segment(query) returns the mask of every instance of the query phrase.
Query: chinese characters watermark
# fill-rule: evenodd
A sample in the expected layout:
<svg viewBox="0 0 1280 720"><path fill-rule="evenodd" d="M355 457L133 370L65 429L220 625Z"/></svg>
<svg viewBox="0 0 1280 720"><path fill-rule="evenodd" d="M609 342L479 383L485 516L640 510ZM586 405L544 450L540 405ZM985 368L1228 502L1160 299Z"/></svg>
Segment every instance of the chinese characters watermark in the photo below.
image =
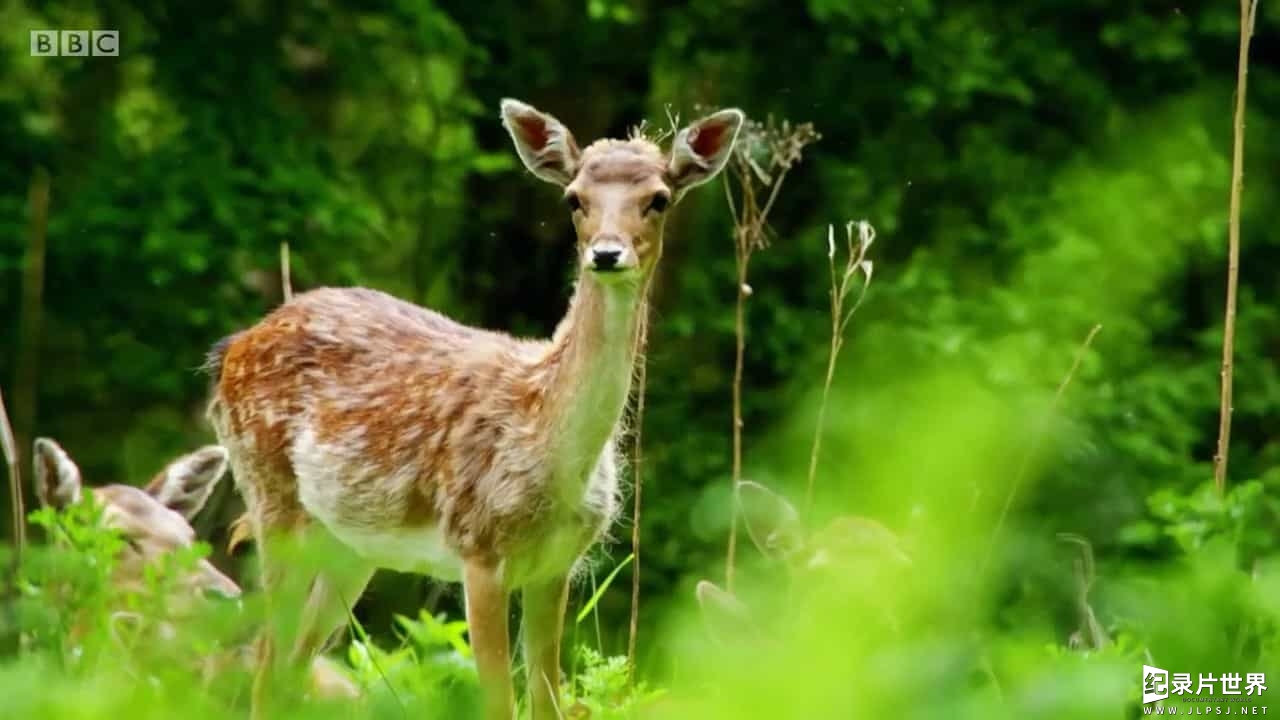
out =
<svg viewBox="0 0 1280 720"><path fill-rule="evenodd" d="M1147 705L1174 697L1188 703L1212 703L1218 706L1211 708L1183 708L1185 714L1266 714L1267 706L1225 705L1229 703L1243 703L1260 698L1267 689L1265 673L1246 673L1226 672L1217 677L1212 673L1198 673L1193 681L1191 673L1180 672L1171 673L1167 670L1147 665L1142 665L1142 704ZM1144 714L1179 714L1178 708L1173 706L1160 707L1153 713L1151 708L1144 708Z"/></svg>

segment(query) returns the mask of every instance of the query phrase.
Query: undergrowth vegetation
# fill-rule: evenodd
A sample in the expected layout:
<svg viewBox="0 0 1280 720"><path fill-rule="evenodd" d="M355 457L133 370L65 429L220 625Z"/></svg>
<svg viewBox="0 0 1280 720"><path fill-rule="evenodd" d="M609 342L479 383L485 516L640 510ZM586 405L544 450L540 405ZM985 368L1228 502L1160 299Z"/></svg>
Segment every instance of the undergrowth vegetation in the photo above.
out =
<svg viewBox="0 0 1280 720"><path fill-rule="evenodd" d="M43 507L29 517L54 542L31 549L17 583L17 598L6 606L5 635L20 641L22 662L6 664L0 672L0 687L11 689L6 702L6 718L113 718L126 711L132 717L238 718L244 714L252 667L243 661L263 609L252 599L207 599L192 611L174 601L197 561L209 555L206 543L168 554L149 566L142 584L125 586L116 581L117 559L126 538L103 521L103 512L89 491L85 500L60 511ZM479 709L479 685L464 622L421 611L417 617L396 616L395 643L374 641L356 621L351 635L329 653L365 694L358 702L314 699L296 711L303 717L466 717ZM573 650L563 704L572 717L625 718L662 695L633 682L631 668L624 656L606 656L587 643ZM592 605L578 612L579 626L592 618Z"/></svg>
<svg viewBox="0 0 1280 720"><path fill-rule="evenodd" d="M663 637L664 671L635 683L626 656L608 656L591 641L594 606L571 608L563 710L565 718L683 718L836 717L894 714L910 717L1025 718L1066 711L1082 717L1131 717L1140 700L1142 664L1214 673L1276 671L1280 666L1280 557L1274 541L1275 503L1261 498L1261 483L1242 483L1220 498L1210 484L1186 497L1163 492L1151 497L1153 520L1128 529L1133 543L1169 542L1178 548L1168 562L1138 566L1103 561L1097 570L1089 545L1063 538L1051 546L1031 535L1009 534L1002 543L1040 569L1002 591L1035 594L1039 583L1072 583L1077 602L1069 607L1024 600L1016 617L992 612L1004 603L980 573L993 516L963 502L914 509L927 514L897 534L866 518L845 515L817 528L803 523L788 502L762 486L746 483L739 499L754 549L744 555L733 595L707 583L649 631ZM15 601L6 605L5 635L20 640L21 660L0 666L7 718L242 718L250 679L248 667L233 662L261 610L253 600L208 599L197 615L175 616L174 585L209 548L201 544L152 567L143 586L123 589L111 580L122 537L103 526L97 505L86 501L59 513L44 508L30 517L55 543L30 548ZM365 692L360 701L307 699L291 718L466 718L479 704L476 674L463 622L423 611L415 617L397 616L395 641L371 639L359 625L328 653ZM973 480L984 468L961 457L978 437L949 440L979 418L962 413L938 442L920 451L947 454L954 481ZM1064 618L1078 630L1063 637ZM999 425L988 420L979 437ZM176 633L156 627L174 621Z"/></svg>

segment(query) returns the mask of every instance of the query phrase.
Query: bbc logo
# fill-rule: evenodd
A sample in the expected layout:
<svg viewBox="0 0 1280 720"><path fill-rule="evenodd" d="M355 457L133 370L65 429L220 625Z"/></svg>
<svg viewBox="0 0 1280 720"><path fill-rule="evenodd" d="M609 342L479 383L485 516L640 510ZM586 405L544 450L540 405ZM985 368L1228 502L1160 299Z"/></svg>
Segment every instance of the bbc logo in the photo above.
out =
<svg viewBox="0 0 1280 720"><path fill-rule="evenodd" d="M119 56L119 31L115 30L74 31L32 30L30 34L30 55L39 57L48 56Z"/></svg>

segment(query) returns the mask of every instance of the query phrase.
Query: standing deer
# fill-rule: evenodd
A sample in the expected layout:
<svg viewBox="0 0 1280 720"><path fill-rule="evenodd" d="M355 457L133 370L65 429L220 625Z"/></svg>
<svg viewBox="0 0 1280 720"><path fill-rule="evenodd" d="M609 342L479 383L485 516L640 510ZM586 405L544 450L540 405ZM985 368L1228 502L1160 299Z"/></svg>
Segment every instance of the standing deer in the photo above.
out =
<svg viewBox="0 0 1280 720"><path fill-rule="evenodd" d="M341 623L377 568L423 573L461 584L487 719L510 720L516 705L510 672L508 606L510 592L521 590L529 704L533 720L558 718L560 645L569 579L584 552L606 531L618 509L617 437L630 391L647 291L662 250L665 210L691 188L715 177L730 157L744 115L736 109L716 111L677 132L669 155L646 138L602 139L581 150L560 120L510 98L501 103L501 117L522 162L535 177L562 187L577 235L577 281L566 315L549 340L529 340L468 326L374 290L324 288L297 295L254 326L215 344L208 362L215 386L208 414L222 444L229 449L235 482L244 497L268 598L286 598L289 585L306 595L301 615L268 624L254 695L254 715L261 717L277 672L294 672ZM325 544L326 563L301 570L282 560L281 547L298 541Z"/></svg>
<svg viewBox="0 0 1280 720"><path fill-rule="evenodd" d="M126 591L145 590L147 568L172 553L191 546L197 537L190 521L204 506L228 467L226 450L213 444L174 459L142 488L119 483L92 488L95 499L101 507L104 525L120 533L125 541L114 560L113 587ZM165 597L167 618L145 618L160 637L172 637L177 633L173 623L189 620L204 606L197 600L208 593L236 599L242 594L239 586L207 560L201 559L182 577L176 594ZM84 500L84 484L79 466L56 441L39 437L34 444L34 480L40 504L61 511ZM318 655L309 669L310 691L319 698L356 698L360 690L334 663ZM248 647L237 647L229 655L195 659L208 670L223 667L233 662L251 660Z"/></svg>

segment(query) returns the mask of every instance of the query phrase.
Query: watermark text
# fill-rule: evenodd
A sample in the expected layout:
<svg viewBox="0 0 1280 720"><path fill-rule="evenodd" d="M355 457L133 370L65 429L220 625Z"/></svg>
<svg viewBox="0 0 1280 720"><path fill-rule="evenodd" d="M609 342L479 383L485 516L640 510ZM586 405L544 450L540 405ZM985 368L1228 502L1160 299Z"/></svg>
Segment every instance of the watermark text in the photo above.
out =
<svg viewBox="0 0 1280 720"><path fill-rule="evenodd" d="M119 55L119 30L30 30L30 55L36 57L68 56L72 57L103 56L115 57Z"/></svg>

